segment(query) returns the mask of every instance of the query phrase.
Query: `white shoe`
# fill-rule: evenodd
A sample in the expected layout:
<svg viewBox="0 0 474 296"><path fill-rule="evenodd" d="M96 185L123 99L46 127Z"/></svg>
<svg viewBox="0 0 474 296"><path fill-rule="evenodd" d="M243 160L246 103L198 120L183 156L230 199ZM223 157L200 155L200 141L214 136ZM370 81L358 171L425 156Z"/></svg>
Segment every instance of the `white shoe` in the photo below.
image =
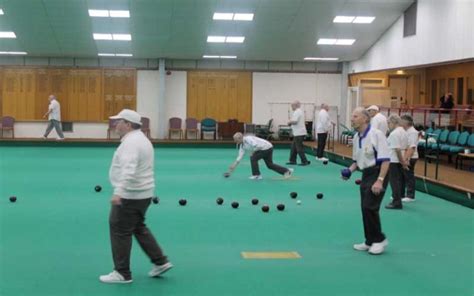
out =
<svg viewBox="0 0 474 296"><path fill-rule="evenodd" d="M294 170L293 168L289 168L287 172L285 172L284 177L286 179L290 178L292 175L294 171Z"/></svg>
<svg viewBox="0 0 474 296"><path fill-rule="evenodd" d="M125 280L123 276L121 274L114 270L114 271L107 275L103 275L99 277L99 280L104 283L113 283L124 284L131 283L132 281L132 279L128 280Z"/></svg>
<svg viewBox="0 0 474 296"><path fill-rule="evenodd" d="M57 137L56 140L60 141L64 140L64 138Z"/></svg>
<svg viewBox="0 0 474 296"><path fill-rule="evenodd" d="M404 202L413 202L416 200L413 198L405 197L401 199L403 203Z"/></svg>
<svg viewBox="0 0 474 296"><path fill-rule="evenodd" d="M386 246L388 246L388 241L386 238L385 240L379 243L373 243L370 247L368 251L369 253L374 255L378 255L383 253Z"/></svg>
<svg viewBox="0 0 474 296"><path fill-rule="evenodd" d="M260 180L264 178L260 175L252 175L254 176L250 176L249 179L256 180Z"/></svg>
<svg viewBox="0 0 474 296"><path fill-rule="evenodd" d="M159 276L163 274L167 271L171 269L174 266L169 262L166 263L162 265L154 265L152 269L148 274L151 277L155 277Z"/></svg>
<svg viewBox="0 0 474 296"><path fill-rule="evenodd" d="M368 251L370 248L370 246L369 246L364 243L359 243L361 244L354 244L353 247L355 250L362 251Z"/></svg>

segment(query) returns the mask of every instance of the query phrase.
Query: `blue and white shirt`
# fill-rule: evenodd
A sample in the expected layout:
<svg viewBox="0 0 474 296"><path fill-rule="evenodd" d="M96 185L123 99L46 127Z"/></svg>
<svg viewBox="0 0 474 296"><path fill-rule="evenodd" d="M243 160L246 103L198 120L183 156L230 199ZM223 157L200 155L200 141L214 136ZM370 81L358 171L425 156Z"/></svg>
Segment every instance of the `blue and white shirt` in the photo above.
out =
<svg viewBox="0 0 474 296"><path fill-rule="evenodd" d="M356 133L353 140L353 161L357 163L358 168L362 170L382 163L386 161L390 161L390 151L388 147L386 137L379 129L372 128L370 124L363 134Z"/></svg>

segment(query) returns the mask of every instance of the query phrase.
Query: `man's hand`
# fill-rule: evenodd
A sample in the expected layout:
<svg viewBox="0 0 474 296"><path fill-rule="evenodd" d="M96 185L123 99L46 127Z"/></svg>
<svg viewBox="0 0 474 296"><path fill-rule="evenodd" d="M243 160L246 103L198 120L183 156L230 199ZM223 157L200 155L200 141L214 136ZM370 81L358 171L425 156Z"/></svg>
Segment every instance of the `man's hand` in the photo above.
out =
<svg viewBox="0 0 474 296"><path fill-rule="evenodd" d="M111 199L111 204L114 205L121 205L121 196L117 195L113 195Z"/></svg>
<svg viewBox="0 0 474 296"><path fill-rule="evenodd" d="M371 188L372 192L376 195L379 195L383 190L383 184L381 180L377 179L377 181L373 184Z"/></svg>

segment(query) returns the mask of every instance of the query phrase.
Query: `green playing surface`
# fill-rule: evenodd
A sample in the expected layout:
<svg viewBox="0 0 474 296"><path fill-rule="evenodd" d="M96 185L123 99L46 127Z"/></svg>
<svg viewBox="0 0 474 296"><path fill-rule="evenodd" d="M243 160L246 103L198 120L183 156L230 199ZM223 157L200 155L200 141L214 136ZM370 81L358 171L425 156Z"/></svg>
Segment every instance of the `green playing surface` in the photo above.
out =
<svg viewBox="0 0 474 296"><path fill-rule="evenodd" d="M376 256L352 250L352 244L364 241L358 187L354 182L359 173L346 183L338 177L341 166L331 163L326 166L318 162L306 167L295 166L294 179L284 180L260 163L264 180L249 181L250 169L248 155L228 180L221 175L236 157L236 150L225 148L156 148L155 154L156 191L161 200L159 205L150 205L146 221L175 268L161 278L147 278L151 264L134 240L131 265L134 283L127 285L110 285L99 283L98 276L113 270L108 233L108 215L111 190L108 180L108 171L114 147L34 147L0 147L0 295L167 295L437 295L473 295L473 289L473 210L418 192L416 202L406 205L402 211L381 210L382 225L390 243L384 255ZM243 259L240 252L297 252L302 258L263 260ZM288 149L276 149L274 157L276 163L284 164L288 156ZM301 206L288 196L290 191L297 191ZM271 206L270 212L265 214L259 209L264 202ZM276 204L281 202L287 206L284 212L277 212ZM188 203L184 208L178 205L179 198L187 198ZM224 205L216 206L215 199L220 196L225 199ZM10 203L7 198L12 195L19 197L17 203ZM249 200L255 196L261 203L254 207ZM239 201L239 209L231 209L231 201ZM104 188L99 194L93 191L97 183ZM322 201L315 198L317 192L325 193ZM390 197L390 189L385 196L383 206Z"/></svg>

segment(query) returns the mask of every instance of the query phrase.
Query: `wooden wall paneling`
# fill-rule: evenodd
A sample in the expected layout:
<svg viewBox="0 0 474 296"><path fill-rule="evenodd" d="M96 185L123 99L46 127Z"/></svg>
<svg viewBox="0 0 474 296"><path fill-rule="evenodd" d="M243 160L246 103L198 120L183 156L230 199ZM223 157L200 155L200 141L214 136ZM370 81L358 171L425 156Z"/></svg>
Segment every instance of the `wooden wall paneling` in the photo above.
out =
<svg viewBox="0 0 474 296"><path fill-rule="evenodd" d="M186 109L187 107L186 116L189 118L197 118L197 107L198 99L197 101L198 91L198 83L199 78L196 72L188 71L187 76L187 100Z"/></svg>
<svg viewBox="0 0 474 296"><path fill-rule="evenodd" d="M209 74L207 78L207 95L205 104L206 108L206 117L209 117L217 120L218 114L217 108L218 100L217 95L218 97L217 84L218 84L220 79L220 75L210 74Z"/></svg>
<svg viewBox="0 0 474 296"><path fill-rule="evenodd" d="M104 98L103 119L107 121L109 117L115 115L114 112L115 111L114 104L115 103L114 96L114 89L115 91L114 84L114 75L113 71L109 70L104 70L103 79L104 80L103 84L104 91L103 89Z"/></svg>
<svg viewBox="0 0 474 296"><path fill-rule="evenodd" d="M61 110L61 121L71 121L71 112L77 112L77 109L73 110L70 106L69 97L70 84L69 79L69 70L65 69L49 69L48 72L49 80L49 84L48 91L45 96L41 98L41 103L44 109L43 114L46 112L49 104L48 99L49 95L55 95L57 99L60 104Z"/></svg>
<svg viewBox="0 0 474 296"><path fill-rule="evenodd" d="M230 74L228 80L228 98L227 102L228 108L228 118L231 119L239 119L238 104L239 106L238 97L238 75L234 74Z"/></svg>
<svg viewBox="0 0 474 296"><path fill-rule="evenodd" d="M2 67L0 67L0 117L3 116L3 73L4 71Z"/></svg>
<svg viewBox="0 0 474 296"><path fill-rule="evenodd" d="M208 91L207 82L208 84L207 75L205 74L200 74L198 77L197 101L197 106L196 119L201 120L205 118L206 117L207 89Z"/></svg>
<svg viewBox="0 0 474 296"><path fill-rule="evenodd" d="M48 69L38 69L36 72L36 87L34 101L35 99L35 110L34 119L40 120L43 119L43 115L47 112L48 104L48 99L47 99L50 94L50 77Z"/></svg>
<svg viewBox="0 0 474 296"><path fill-rule="evenodd" d="M2 101L3 116L17 116L16 108L17 110L17 105L14 103L16 99L16 90L18 87L17 85L19 84L18 79L16 72L10 69L5 69L3 77L3 103Z"/></svg>
<svg viewBox="0 0 474 296"><path fill-rule="evenodd" d="M126 70L123 72L124 78L124 87L123 108L132 109L132 110L136 110L136 71L134 70Z"/></svg>
<svg viewBox="0 0 474 296"><path fill-rule="evenodd" d="M87 80L87 121L100 121L102 112L101 107L101 99L102 95L101 90L101 82L102 76L100 70L90 70L86 78Z"/></svg>
<svg viewBox="0 0 474 296"><path fill-rule="evenodd" d="M252 121L252 77L250 72L242 72L238 74L239 78L238 83L238 115L239 121L247 123L251 123Z"/></svg>

